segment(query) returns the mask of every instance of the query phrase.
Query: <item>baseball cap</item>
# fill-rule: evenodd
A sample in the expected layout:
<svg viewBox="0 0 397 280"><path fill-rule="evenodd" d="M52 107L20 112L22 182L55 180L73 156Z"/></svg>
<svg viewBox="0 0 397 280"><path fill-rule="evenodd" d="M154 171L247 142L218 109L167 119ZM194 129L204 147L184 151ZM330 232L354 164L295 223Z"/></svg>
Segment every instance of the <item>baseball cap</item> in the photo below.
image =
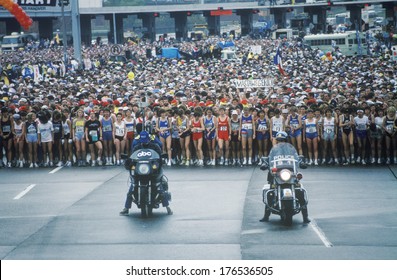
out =
<svg viewBox="0 0 397 280"><path fill-rule="evenodd" d="M238 114L237 110L234 110L230 113L233 115L238 115Z"/></svg>

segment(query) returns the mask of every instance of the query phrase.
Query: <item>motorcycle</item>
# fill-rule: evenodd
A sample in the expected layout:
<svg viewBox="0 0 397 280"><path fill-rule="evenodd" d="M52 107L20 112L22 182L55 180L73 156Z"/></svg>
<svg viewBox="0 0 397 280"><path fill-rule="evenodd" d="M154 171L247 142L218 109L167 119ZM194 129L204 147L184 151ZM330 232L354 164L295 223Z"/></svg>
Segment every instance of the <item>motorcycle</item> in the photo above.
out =
<svg viewBox="0 0 397 280"><path fill-rule="evenodd" d="M279 215L284 225L292 226L293 216L303 211L302 212L303 217L307 219L307 208L308 200L307 193L300 181L303 177L302 173L298 172L298 166L303 169L308 168L302 161L303 157L299 157L294 147L288 143L279 143L272 148L268 157L263 159L264 164L259 168L262 170L269 170L268 177L268 184L265 184L262 191L263 202L265 205L265 216L269 217L270 213Z"/></svg>
<svg viewBox="0 0 397 280"><path fill-rule="evenodd" d="M141 211L141 216L144 218L152 216L153 210L159 208L160 204L166 207L168 215L172 214L171 208L168 205L171 200L171 194L168 190L168 178L163 174L162 167L162 158L155 150L148 148L143 148L135 151L125 162L125 169L129 170L130 178L130 182L132 185L133 189L131 193L132 198L132 202L134 202Z"/></svg>

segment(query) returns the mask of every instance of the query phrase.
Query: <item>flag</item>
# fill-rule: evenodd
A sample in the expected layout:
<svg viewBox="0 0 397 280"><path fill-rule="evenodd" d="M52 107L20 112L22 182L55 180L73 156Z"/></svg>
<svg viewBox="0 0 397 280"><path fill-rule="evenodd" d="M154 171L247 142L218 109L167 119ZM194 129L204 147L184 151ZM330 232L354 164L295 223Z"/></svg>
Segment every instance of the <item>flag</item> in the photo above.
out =
<svg viewBox="0 0 397 280"><path fill-rule="evenodd" d="M55 41L58 46L60 44L60 40L58 32L57 34L56 32Z"/></svg>
<svg viewBox="0 0 397 280"><path fill-rule="evenodd" d="M276 54L274 58L274 64L279 66L278 67L280 72L283 76L287 76L283 68L282 63L282 59L281 55L280 48L278 48Z"/></svg>

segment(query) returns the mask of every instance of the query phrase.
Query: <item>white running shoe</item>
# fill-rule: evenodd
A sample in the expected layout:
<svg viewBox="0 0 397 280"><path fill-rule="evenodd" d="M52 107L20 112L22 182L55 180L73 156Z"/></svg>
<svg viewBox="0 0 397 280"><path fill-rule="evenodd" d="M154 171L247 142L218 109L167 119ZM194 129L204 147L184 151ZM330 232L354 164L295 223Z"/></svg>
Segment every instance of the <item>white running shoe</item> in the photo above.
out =
<svg viewBox="0 0 397 280"><path fill-rule="evenodd" d="M29 166L29 168L33 168L34 166L34 164L32 162Z"/></svg>
<svg viewBox="0 0 397 280"><path fill-rule="evenodd" d="M22 168L24 167L22 159L20 162L19 160L19 167Z"/></svg>
<svg viewBox="0 0 397 280"><path fill-rule="evenodd" d="M248 160L248 165L252 165L252 159L250 157Z"/></svg>
<svg viewBox="0 0 397 280"><path fill-rule="evenodd" d="M94 167L95 167L95 160L92 160L91 166Z"/></svg>
<svg viewBox="0 0 397 280"><path fill-rule="evenodd" d="M314 161L314 165L316 166L320 165L318 163L318 160L316 158Z"/></svg>
<svg viewBox="0 0 397 280"><path fill-rule="evenodd" d="M242 165L246 165L247 163L246 157L245 159L244 157Z"/></svg>
<svg viewBox="0 0 397 280"><path fill-rule="evenodd" d="M57 164L58 168L59 167L63 166L62 161L59 161Z"/></svg>
<svg viewBox="0 0 397 280"><path fill-rule="evenodd" d="M167 166L171 166L172 164L171 160L168 160L167 165Z"/></svg>

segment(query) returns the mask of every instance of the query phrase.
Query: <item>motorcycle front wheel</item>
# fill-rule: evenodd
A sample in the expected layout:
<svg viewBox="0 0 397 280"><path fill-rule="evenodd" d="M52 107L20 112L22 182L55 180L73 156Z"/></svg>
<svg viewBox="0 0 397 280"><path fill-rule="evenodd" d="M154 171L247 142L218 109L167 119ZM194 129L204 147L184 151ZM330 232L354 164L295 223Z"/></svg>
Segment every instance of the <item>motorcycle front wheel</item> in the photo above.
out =
<svg viewBox="0 0 397 280"><path fill-rule="evenodd" d="M147 188L145 192L141 192L141 197L140 201L141 209L141 216L142 218L146 218L151 217L153 213L153 209L151 205L149 205L149 203L147 190Z"/></svg>
<svg viewBox="0 0 397 280"><path fill-rule="evenodd" d="M284 221L283 221L285 226L290 226L292 225L293 215L292 213L287 213L289 212L285 213Z"/></svg>
<svg viewBox="0 0 397 280"><path fill-rule="evenodd" d="M142 205L141 208L141 214L142 218L147 218L152 216L153 212L153 208L145 203L145 205Z"/></svg>

